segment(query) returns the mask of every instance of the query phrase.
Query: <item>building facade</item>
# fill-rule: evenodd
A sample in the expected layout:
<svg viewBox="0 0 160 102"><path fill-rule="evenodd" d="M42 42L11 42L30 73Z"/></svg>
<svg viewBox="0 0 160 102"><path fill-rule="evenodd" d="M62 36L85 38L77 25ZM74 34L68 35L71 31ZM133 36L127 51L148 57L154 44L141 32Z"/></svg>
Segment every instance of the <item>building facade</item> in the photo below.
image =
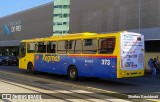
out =
<svg viewBox="0 0 160 102"><path fill-rule="evenodd" d="M69 34L69 28L70 14L70 0L55 0L54 2L54 6L53 10L54 12L53 16L54 14L53 19L53 34Z"/></svg>
<svg viewBox="0 0 160 102"><path fill-rule="evenodd" d="M43 5L30 9L20 12L7 16L0 18L0 55L18 55L18 47L22 39L40 38L43 37L52 36L53 32L53 2Z"/></svg>
<svg viewBox="0 0 160 102"><path fill-rule="evenodd" d="M160 46L159 42L160 36L160 0L102 0L99 2L96 0L71 0L70 21L70 30L68 30L72 33L87 32L95 32L99 33L104 32L125 31L124 30L141 33L145 36L145 48L146 52L160 52Z"/></svg>
<svg viewBox="0 0 160 102"><path fill-rule="evenodd" d="M102 0L99 2L96 0L71 0L71 4L70 29L71 33L91 31L92 32L110 32L117 31L141 29L143 33L144 29L152 30L156 30L158 29L153 29L151 28L156 28L160 26L160 1L158 0ZM151 36L151 34L146 34L146 31L145 33L146 39L155 39L160 38L160 35L155 34L155 36Z"/></svg>
<svg viewBox="0 0 160 102"><path fill-rule="evenodd" d="M107 32L121 31L125 30L142 33L145 37L146 45L145 43L146 52L160 52L160 44L158 44L160 41L160 0L99 0L101 1L93 0L53 0L55 1L44 5L20 12L7 16L0 18L0 48L18 46L20 41L20 40L24 39L37 38L51 36L54 34L66 34L86 32L94 32L98 33ZM6 49L4 52L9 50Z"/></svg>

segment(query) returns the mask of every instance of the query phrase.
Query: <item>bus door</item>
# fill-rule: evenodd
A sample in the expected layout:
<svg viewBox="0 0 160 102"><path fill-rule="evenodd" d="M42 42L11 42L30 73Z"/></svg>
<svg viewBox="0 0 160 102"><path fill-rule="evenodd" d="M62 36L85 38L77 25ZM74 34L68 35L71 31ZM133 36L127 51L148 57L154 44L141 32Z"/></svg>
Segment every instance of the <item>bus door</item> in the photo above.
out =
<svg viewBox="0 0 160 102"><path fill-rule="evenodd" d="M27 68L26 57L25 58L26 54L26 44L27 43L23 42L20 44L19 53L19 68L26 69Z"/></svg>

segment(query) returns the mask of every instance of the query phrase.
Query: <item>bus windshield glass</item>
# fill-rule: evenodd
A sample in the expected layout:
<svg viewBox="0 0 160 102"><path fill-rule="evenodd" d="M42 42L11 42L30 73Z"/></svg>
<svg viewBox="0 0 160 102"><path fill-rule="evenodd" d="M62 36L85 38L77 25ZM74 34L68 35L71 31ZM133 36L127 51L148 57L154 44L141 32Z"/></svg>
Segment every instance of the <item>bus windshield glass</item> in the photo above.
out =
<svg viewBox="0 0 160 102"><path fill-rule="evenodd" d="M20 45L19 51L20 49L19 53L20 51L19 55L22 57L25 56L26 52L26 43L22 42Z"/></svg>

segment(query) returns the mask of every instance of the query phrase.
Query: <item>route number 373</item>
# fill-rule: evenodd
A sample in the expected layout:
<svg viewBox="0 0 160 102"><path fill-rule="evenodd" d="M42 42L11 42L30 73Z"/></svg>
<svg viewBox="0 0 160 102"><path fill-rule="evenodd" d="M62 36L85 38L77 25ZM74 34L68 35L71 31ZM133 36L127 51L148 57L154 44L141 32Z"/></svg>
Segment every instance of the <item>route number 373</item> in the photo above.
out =
<svg viewBox="0 0 160 102"><path fill-rule="evenodd" d="M108 59L102 59L101 61L101 65L110 65L110 60Z"/></svg>

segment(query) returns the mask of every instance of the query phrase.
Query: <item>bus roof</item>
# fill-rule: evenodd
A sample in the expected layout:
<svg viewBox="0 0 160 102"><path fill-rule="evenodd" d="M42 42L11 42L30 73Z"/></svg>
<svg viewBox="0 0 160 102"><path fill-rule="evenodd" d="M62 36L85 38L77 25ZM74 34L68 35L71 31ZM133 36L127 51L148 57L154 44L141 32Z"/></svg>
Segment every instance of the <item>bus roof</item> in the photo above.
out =
<svg viewBox="0 0 160 102"><path fill-rule="evenodd" d="M78 39L91 38L95 38L100 37L101 38L105 36L109 37L113 37L118 36L121 32L108 33L104 33L98 34L100 33L96 33L84 32L86 33L82 33L70 34L56 35L50 36L52 37L41 38L37 38L24 40L20 41L22 42L34 42L47 41L51 41L66 40Z"/></svg>

